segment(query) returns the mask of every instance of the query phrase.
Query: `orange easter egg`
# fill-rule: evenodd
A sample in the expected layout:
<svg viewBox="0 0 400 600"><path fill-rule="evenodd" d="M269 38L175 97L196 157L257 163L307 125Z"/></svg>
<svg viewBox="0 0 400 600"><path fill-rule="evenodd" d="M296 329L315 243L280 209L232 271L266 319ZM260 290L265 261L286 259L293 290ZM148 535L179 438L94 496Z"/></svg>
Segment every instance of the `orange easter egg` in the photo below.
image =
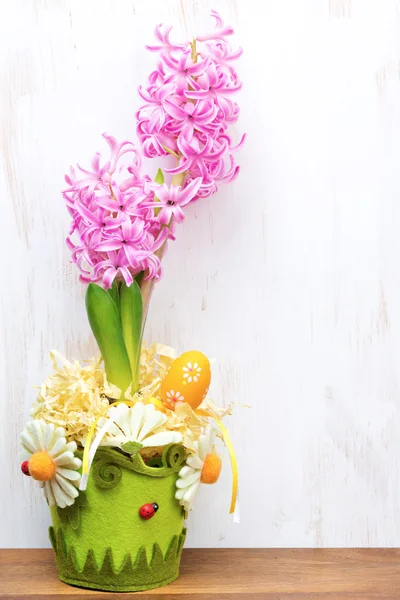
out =
<svg viewBox="0 0 400 600"><path fill-rule="evenodd" d="M194 409L198 407L204 399L208 391L211 378L210 362L204 354L198 351L187 351L173 361L164 379L161 384L160 394L161 398L168 408L174 410L176 405L180 403L186 402Z"/></svg>

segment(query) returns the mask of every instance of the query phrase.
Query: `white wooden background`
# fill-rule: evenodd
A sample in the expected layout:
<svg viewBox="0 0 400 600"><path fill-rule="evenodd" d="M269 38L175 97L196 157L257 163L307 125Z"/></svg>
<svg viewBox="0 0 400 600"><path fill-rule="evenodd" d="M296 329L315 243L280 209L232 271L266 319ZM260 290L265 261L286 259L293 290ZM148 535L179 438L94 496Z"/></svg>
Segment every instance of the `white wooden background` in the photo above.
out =
<svg viewBox="0 0 400 600"><path fill-rule="evenodd" d="M214 371L213 395L220 403L236 401L235 416L229 421L241 469L241 525L234 525L227 513L230 489L228 461L219 484L203 490L190 524L188 546L400 546L400 263L400 2L389 0L0 0L1 372L0 421L0 547L47 546L48 510L36 486L20 473L18 457L19 436L39 384L50 370L48 350L55 347L71 358L90 357L95 349L84 313L84 292L63 241L70 223L60 195L65 170L71 162L87 162L95 150L106 150L99 135L105 130L120 138L134 137L134 112L139 103L136 88L154 65L155 56L143 50L157 22L171 23L185 39L197 28L204 32L209 8L214 7L237 29L236 41L245 49L239 68L245 85L239 99L243 111L238 131L248 131L248 143L240 155L241 177L214 197L193 206L165 260L165 278L156 289L146 336L184 349L198 348L218 359ZM153 175L158 165L153 161L148 168Z"/></svg>

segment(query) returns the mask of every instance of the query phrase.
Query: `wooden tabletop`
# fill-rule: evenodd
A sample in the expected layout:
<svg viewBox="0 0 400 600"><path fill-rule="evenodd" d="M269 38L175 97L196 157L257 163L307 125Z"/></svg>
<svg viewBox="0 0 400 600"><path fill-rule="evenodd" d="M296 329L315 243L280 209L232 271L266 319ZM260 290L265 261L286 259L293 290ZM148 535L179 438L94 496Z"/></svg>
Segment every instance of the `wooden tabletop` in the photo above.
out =
<svg viewBox="0 0 400 600"><path fill-rule="evenodd" d="M134 596L135 600L180 600L184 598L196 600L322 600L400 600L400 550L392 549L202 549L184 549L183 554L180 579L161 589L131 594L122 593L116 594L74 588L58 581L52 550L25 550L0 550L0 599L14 600L28 598L32 600L73 600L77 598L109 599L113 596L121 600Z"/></svg>

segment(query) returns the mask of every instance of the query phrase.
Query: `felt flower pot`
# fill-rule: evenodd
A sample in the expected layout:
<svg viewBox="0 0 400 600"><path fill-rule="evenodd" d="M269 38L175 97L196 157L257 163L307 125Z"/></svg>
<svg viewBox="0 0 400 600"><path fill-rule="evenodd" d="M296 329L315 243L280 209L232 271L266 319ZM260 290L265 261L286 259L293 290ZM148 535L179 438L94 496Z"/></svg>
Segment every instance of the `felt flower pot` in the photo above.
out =
<svg viewBox="0 0 400 600"><path fill-rule="evenodd" d="M181 554L186 532L184 525L184 510L175 498L177 474L185 460L185 450L181 445L171 444L164 448L162 458L152 458L145 464L139 454L129 456L116 449L100 447L96 452L91 469L86 492L81 492L73 505L63 509L53 505L51 512L53 526L49 529L51 542L54 550L60 579L66 583L80 587L122 592L146 590L166 585L178 577Z"/></svg>

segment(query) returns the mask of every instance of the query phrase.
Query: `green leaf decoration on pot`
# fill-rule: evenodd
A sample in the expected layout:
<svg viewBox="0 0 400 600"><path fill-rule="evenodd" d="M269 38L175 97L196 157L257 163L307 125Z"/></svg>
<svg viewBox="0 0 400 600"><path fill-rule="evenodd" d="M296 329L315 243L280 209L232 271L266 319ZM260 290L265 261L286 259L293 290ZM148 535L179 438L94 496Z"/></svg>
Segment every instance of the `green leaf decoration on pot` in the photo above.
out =
<svg viewBox="0 0 400 600"><path fill-rule="evenodd" d="M146 465L140 455L129 456L116 449L105 447L99 448L95 455L86 491L87 505L81 512L79 528L75 529L70 521L61 518L56 506L51 507L53 526L50 530L50 538L56 554L60 579L65 582L90 588L114 591L135 591L153 588L173 581L178 575L181 550L185 536L183 508L175 498L178 473L186 456L185 448L178 443L166 446L157 466ZM143 519L141 509L148 503L156 503L158 508L150 519Z"/></svg>
<svg viewBox="0 0 400 600"><path fill-rule="evenodd" d="M97 486L106 489L112 489L120 482L122 475L122 468L152 477L160 478L165 477L178 472L186 459L186 452L184 447L180 444L173 443L165 447L161 459L161 466L153 466L145 464L141 456L137 453L129 457L114 449L103 447L99 448L96 453L96 459L92 468L92 476Z"/></svg>
<svg viewBox="0 0 400 600"><path fill-rule="evenodd" d="M78 496L73 504L64 508L57 507L57 513L60 520L63 525L70 524L73 529L76 530L79 528L81 520L81 509L87 506L87 500L85 491L80 491Z"/></svg>
<svg viewBox="0 0 400 600"><path fill-rule="evenodd" d="M126 453L131 455L132 456L136 454L143 448L143 444L139 443L141 442L130 441L125 443L121 445L121 449Z"/></svg>
<svg viewBox="0 0 400 600"><path fill-rule="evenodd" d="M108 381L116 386L121 390L122 398L124 393L128 388L132 380L132 374L129 359L125 345L123 336L120 316L118 312L117 307L111 295L102 288L91 282L88 286L86 296L86 308L90 325L97 342L103 358Z"/></svg>
<svg viewBox="0 0 400 600"><path fill-rule="evenodd" d="M138 392L139 369L142 332L142 296L139 286L134 279L132 283L129 287L123 282L120 289L120 313L123 338L128 356L132 375L132 393Z"/></svg>
<svg viewBox="0 0 400 600"><path fill-rule="evenodd" d="M162 460L161 457L155 456L157 457L152 457L146 461L146 465L150 467L157 468L162 468L163 466Z"/></svg>
<svg viewBox="0 0 400 600"><path fill-rule="evenodd" d="M121 568L116 568L112 549L108 547L105 552L104 557L100 565L97 564L93 550L89 549L82 569L79 567L75 550L73 546L68 549L63 531L61 529L56 532L53 527L49 527L49 533L50 539L55 553L60 579L66 583L89 588L110 591L138 591L152 589L170 583L178 577L180 559L187 529L183 529L181 534L172 537L165 555L157 543L152 546L151 560L147 556L146 549L142 546L136 555L126 554Z"/></svg>

